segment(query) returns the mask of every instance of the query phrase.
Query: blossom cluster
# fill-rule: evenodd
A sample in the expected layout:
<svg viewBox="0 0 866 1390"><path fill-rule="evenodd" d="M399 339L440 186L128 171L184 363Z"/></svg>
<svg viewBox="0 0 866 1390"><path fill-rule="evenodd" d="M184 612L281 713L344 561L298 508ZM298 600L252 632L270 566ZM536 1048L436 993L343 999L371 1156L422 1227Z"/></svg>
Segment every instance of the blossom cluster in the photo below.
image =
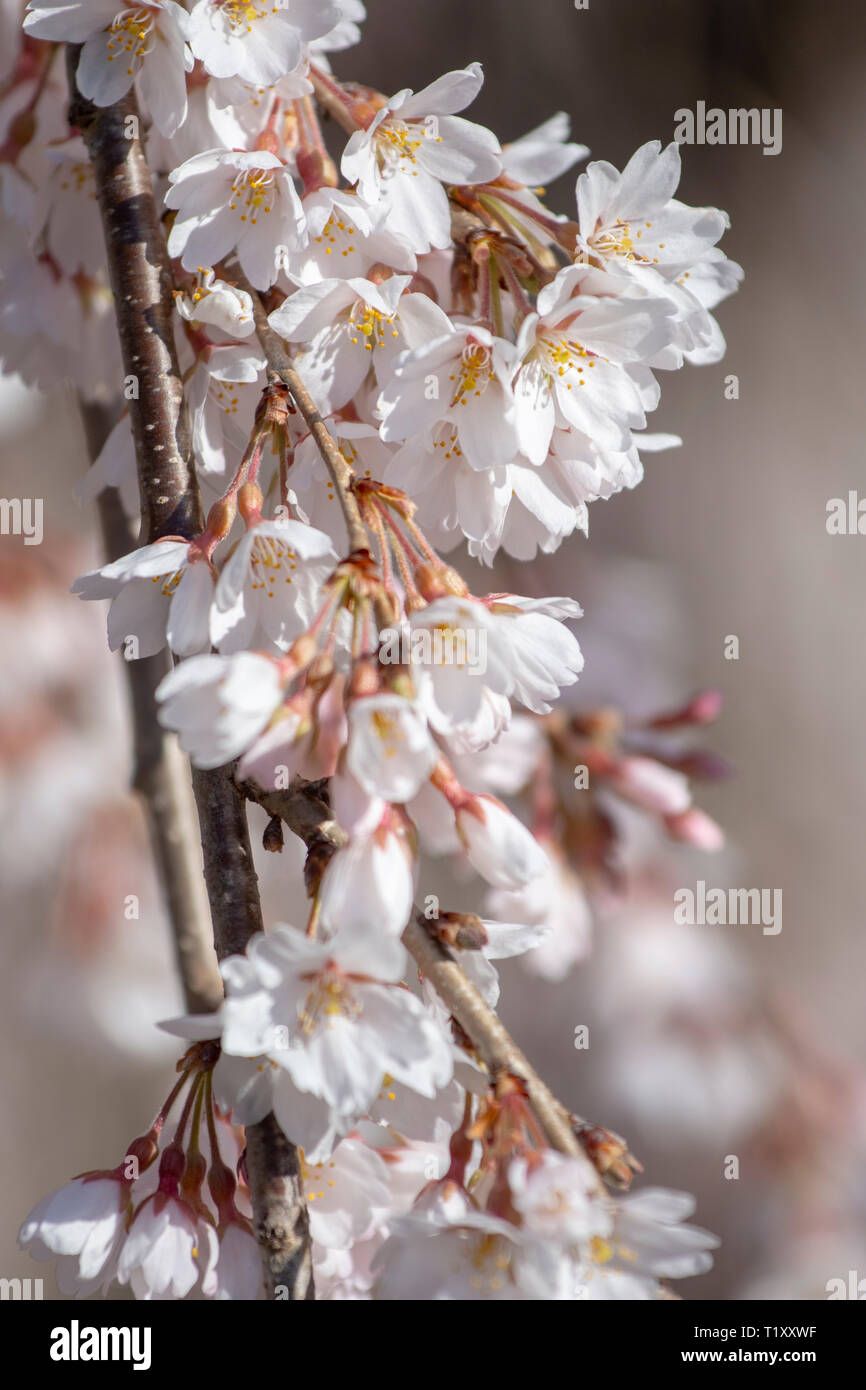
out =
<svg viewBox="0 0 866 1390"><path fill-rule="evenodd" d="M463 115L483 86L478 62L392 97L334 77L329 57L358 40L359 2L155 0L125 9L114 0L45 0L27 7L24 42L0 104L4 228L0 321L2 353L37 383L70 373L84 400L115 401L122 385L92 174L79 133L67 127L65 87L53 45L81 45L73 64L80 94L105 107L135 91L166 226L174 284L175 332L206 523L198 536L165 536L79 578L82 599L109 600L108 643L133 661L168 648L178 662L159 688L160 717L200 769L238 761L237 778L269 792L324 778L339 842L307 872L310 913L304 928L278 925L223 965L227 999L219 1015L176 1024L196 1058L187 1107L157 1166L158 1129L142 1176L86 1175L32 1213L21 1236L36 1254L55 1253L79 1292L119 1279L141 1297L256 1297L248 1214L213 1140L219 1115L250 1126L272 1111L305 1163L318 1287L329 1297L652 1298L663 1292L657 1280L701 1271L712 1239L678 1222L691 1208L679 1194L610 1195L588 1163L550 1151L517 1078L491 1077L427 985L413 989L401 935L414 910L420 852L456 854L487 886L490 917L456 926L436 908L430 921L489 1003L499 996L494 959L537 951L541 974L561 975L581 953L572 925L586 913L578 868L556 840L552 800L536 797L531 826L506 801L552 780L555 761L574 758L602 788L659 816L672 836L711 849L718 831L691 803L687 764L629 746L619 725L552 712L584 664L570 622L582 612L572 597L475 592L443 556L464 542L478 576L500 553L528 561L588 527L589 505L640 482L641 455L679 442L646 429L661 394L656 372L719 360L725 344L712 311L742 277L718 247L726 214L678 202L679 148L646 143L622 170L595 161L577 178L572 216L549 210L541 187L586 157L561 114L509 145ZM132 505L137 487L131 427L123 410L81 490L89 498L111 485ZM283 345L326 427L341 474L268 356L264 320ZM706 723L715 708L710 696L655 727ZM202 1160L195 1135L204 1105L215 1157ZM344 135L336 160L323 137L322 115ZM208 1171L214 1209L201 1196Z"/></svg>

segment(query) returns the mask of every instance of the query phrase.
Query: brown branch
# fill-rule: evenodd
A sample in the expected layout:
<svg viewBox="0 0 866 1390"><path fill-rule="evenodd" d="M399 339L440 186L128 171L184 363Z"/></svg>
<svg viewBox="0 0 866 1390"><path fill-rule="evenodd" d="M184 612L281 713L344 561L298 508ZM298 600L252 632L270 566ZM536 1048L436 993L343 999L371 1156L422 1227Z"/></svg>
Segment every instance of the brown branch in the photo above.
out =
<svg viewBox="0 0 866 1390"><path fill-rule="evenodd" d="M97 107L80 95L74 81L79 49L71 46L66 53L71 95L70 124L79 127L93 165L126 377L135 379L137 394L127 401L139 466L139 482L145 541L153 541L170 533L188 539L202 529L201 506L191 458L189 427L173 333L173 304L170 265L155 206L149 170L139 135L140 117L133 92L112 107Z"/></svg>
<svg viewBox="0 0 866 1390"><path fill-rule="evenodd" d="M505 1071L520 1077L526 1085L530 1102L552 1148L585 1161L595 1184L598 1180L576 1137L569 1114L544 1083L495 1014L465 974L455 957L428 929L421 915L406 926L402 939L422 974L428 979L472 1043L491 1075ZM329 807L316 790L316 786L296 777L285 791L267 791L248 780L241 785L242 793L262 806L272 815L279 816L308 847L325 843L334 850L346 843L346 835L332 818Z"/></svg>
<svg viewBox="0 0 866 1390"><path fill-rule="evenodd" d="M278 334L271 328L259 295L237 268L232 271L232 279L251 296L257 333L266 358L271 378L281 381L287 388L297 408L308 426L333 481L348 530L350 549L354 551L369 549L369 540L358 502L352 489L354 473L325 425L321 415Z"/></svg>
<svg viewBox="0 0 866 1390"><path fill-rule="evenodd" d="M169 534L190 538L202 529L201 503L191 453L189 428L173 336L171 269L154 203L149 172L139 134L140 119L133 93L113 107L99 108L82 98L75 85L78 50L70 47L67 55L71 102L70 121L81 130L94 170L125 372L137 380L137 396L129 401L139 480L144 536L149 542ZM235 789L231 768L196 773L194 781L214 942L219 959L242 949L263 924L242 796ZM301 1188L298 1154L271 1116L247 1129L248 1166L255 1225L272 1294L280 1286L289 1300L314 1298L308 1218Z"/></svg>
<svg viewBox="0 0 866 1390"><path fill-rule="evenodd" d="M258 1124L246 1127L246 1169L251 1192L258 1195L254 1204L254 1226L256 1238L263 1253L268 1289L274 1298L295 1301L309 1301L315 1298L308 1211L304 1199L298 1148L288 1140L271 1112Z"/></svg>
<svg viewBox="0 0 866 1390"><path fill-rule="evenodd" d="M251 937L264 928L247 821L245 799L234 778L234 764L209 771L193 768L193 786L200 819L205 878L209 889L218 958L244 953ZM279 1289L291 1301L314 1299L311 1247L307 1209L304 1201L298 1149L286 1139L272 1113L262 1121L246 1128L246 1168L253 1198L255 1234L263 1253L270 1293L275 1297Z"/></svg>
<svg viewBox="0 0 866 1390"><path fill-rule="evenodd" d="M472 1041L485 1065L493 1076L503 1071L518 1076L525 1083L530 1102L552 1148L574 1157L583 1156L583 1151L574 1134L568 1113L536 1072L495 1013L485 1001L447 948L429 932L421 915L407 924L402 939L424 977L428 979L462 1029Z"/></svg>

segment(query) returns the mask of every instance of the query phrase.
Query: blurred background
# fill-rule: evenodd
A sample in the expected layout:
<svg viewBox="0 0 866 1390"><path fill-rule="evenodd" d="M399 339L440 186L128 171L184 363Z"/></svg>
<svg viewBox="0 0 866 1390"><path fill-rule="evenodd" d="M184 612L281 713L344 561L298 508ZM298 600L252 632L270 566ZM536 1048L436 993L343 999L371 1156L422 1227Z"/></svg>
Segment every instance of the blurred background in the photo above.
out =
<svg viewBox="0 0 866 1390"><path fill-rule="evenodd" d="M572 114L573 137L619 168L646 139L671 140L679 107L782 107L783 147L774 158L754 146L684 147L683 200L726 208L733 222L723 249L746 269L745 286L717 312L729 347L722 364L662 375L663 401L650 426L682 435L683 448L647 457L644 483L590 509L590 531L521 571L513 564L483 588L577 595L586 613L578 629L587 667L571 703L578 709L609 701L637 715L677 705L700 686L724 691L724 714L703 740L734 763L736 776L699 794L729 839L715 858L658 841L638 826L628 840L627 891L595 914L585 957L555 986L515 968L504 971L503 1016L564 1101L583 1115L620 1133L645 1167L640 1183L685 1188L697 1195L697 1220L723 1238L712 1273L677 1286L685 1299L825 1299L828 1279L866 1276L864 1041L866 749L865 537L827 535L826 502L862 487L866 414L863 369L866 286L860 262L866 166L866 15L847 0L593 0L581 11L569 0L438 0L426 6L371 0L361 47L333 57L336 73L392 92L481 59L487 83L470 116L512 140L560 109ZM72 397L63 384L45 398L3 379L0 496L43 496L45 541L27 548L17 535L0 539L0 849L7 965L0 978L3 1101L0 1269L5 1276L42 1274L14 1246L20 1219L40 1197L76 1172L114 1164L167 1092L176 1049L151 1026L182 1008L141 811L128 793L130 750L121 661L106 653L101 605L82 605L67 593L73 577L101 561L95 513L70 500L87 460ZM754 926L675 927L671 892L696 881L783 890L783 931L772 937ZM280 861L261 855L267 920L292 920L302 857L289 843ZM547 190L550 206L572 214L574 174ZM589 1026L590 1048L574 1049L574 1028ZM138 921L123 917L129 893L141 900ZM739 399L725 399L725 377L738 376ZM739 637L739 660L724 659L728 636Z"/></svg>

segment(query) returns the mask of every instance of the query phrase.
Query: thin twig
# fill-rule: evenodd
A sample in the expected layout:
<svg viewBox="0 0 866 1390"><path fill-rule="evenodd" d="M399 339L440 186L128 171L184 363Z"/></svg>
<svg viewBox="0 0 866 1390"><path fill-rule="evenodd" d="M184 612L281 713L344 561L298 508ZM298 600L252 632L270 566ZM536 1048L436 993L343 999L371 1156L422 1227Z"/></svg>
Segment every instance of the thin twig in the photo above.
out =
<svg viewBox="0 0 866 1390"><path fill-rule="evenodd" d="M93 165L125 372L136 380L137 393L129 402L138 471L144 535L149 542L171 533L189 539L202 529L202 511L191 453L189 428L173 337L170 265L154 203L150 176L139 134L140 119L133 93L113 107L97 108L78 93L75 80L79 49L70 48L67 55L71 100L70 122L80 128ZM298 1151L285 1139L272 1115L247 1129L247 1159L256 1234L263 1252L269 1290L292 1301L314 1297L308 1218L302 1192ZM263 924L242 796L235 789L231 767L195 774L194 789L200 825L215 948L220 959L243 948Z"/></svg>
<svg viewBox="0 0 866 1390"><path fill-rule="evenodd" d="M525 1083L530 1102L552 1148L572 1156L582 1156L583 1152L574 1134L567 1112L536 1072L493 1010L488 1005L447 948L432 935L421 917L409 921L401 938L422 974L432 985L466 1035L471 1039L485 1065L492 1075L505 1072L518 1076Z"/></svg>
<svg viewBox="0 0 866 1390"><path fill-rule="evenodd" d="M69 122L80 129L92 164L101 212L124 367L129 388L129 413L139 466L139 483L145 540L150 542L169 534L189 539L202 528L201 506L191 458L190 433L174 339L171 270L154 202L150 176L139 134L140 117L133 92L114 106L98 108L81 96L75 84L79 48L68 47L67 60L71 101Z"/></svg>
<svg viewBox="0 0 866 1390"><path fill-rule="evenodd" d="M310 431L331 476L343 513L349 536L350 550L369 550L369 540L357 499L352 489L353 471L324 423L322 416L307 389L280 337L270 325L259 295L239 271L233 269L233 278L240 288L245 289L252 299L257 333L264 352L271 377L283 382Z"/></svg>

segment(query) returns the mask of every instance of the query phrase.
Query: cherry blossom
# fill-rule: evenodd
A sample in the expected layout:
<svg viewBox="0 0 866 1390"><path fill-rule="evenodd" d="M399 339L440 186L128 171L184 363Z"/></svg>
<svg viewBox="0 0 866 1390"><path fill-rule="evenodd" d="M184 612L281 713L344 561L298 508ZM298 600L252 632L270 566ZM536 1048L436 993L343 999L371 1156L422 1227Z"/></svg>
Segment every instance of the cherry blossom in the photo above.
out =
<svg viewBox="0 0 866 1390"><path fill-rule="evenodd" d="M489 131L453 114L471 104L484 82L480 65L476 62L465 69L450 72L415 94L406 88L387 100L366 129L360 130L347 142L340 167L347 180L355 182L362 197L372 205L387 197L390 225L419 253L450 244L448 203L441 183L461 184L480 183L496 177L501 167L499 143Z"/></svg>
<svg viewBox="0 0 866 1390"><path fill-rule="evenodd" d="M292 639L305 632L320 604L321 586L337 559L329 537L307 524L287 518L262 519L260 515L251 523L222 569L215 591L210 621L211 640L223 654L251 648L286 650Z"/></svg>
<svg viewBox="0 0 866 1390"><path fill-rule="evenodd" d="M335 4L319 3L315 0L290 0L275 6L263 0L197 0L189 16L187 34L193 54L215 78L237 77L255 86L269 86L302 64L304 44L328 34L340 19L340 8Z"/></svg>
<svg viewBox="0 0 866 1390"><path fill-rule="evenodd" d="M33 1208L18 1238L37 1260L54 1260L63 1293L127 1290L138 1300L273 1298L275 1260L260 1258L274 1186L262 1182L255 1127L281 1130L300 1188L294 1230L320 1296L330 1300L650 1301L667 1296L662 1282L706 1271L716 1238L688 1224L692 1199L660 1187L626 1191L641 1166L616 1135L547 1104L527 1060L511 1070L494 1010L509 979L495 963L514 957L543 982L562 980L590 951L593 918L631 868L632 821L695 850L718 848L723 833L695 803L695 780L719 774L713 756L675 741L719 712L713 691L655 718L584 707L577 599L547 592L543 577L517 585L516 563L588 543L592 505L640 484L653 453L680 440L645 428L662 395L656 373L719 360L725 341L712 313L743 274L719 249L727 214L678 202L679 148L645 143L620 171L596 160L577 178L575 221L543 189L588 155L561 111L510 144L461 115L483 86L478 62L392 96L333 71L330 57L359 41L360 0L150 0L121 11L116 0L45 0L31 5L0 105L2 215L0 342L5 360L52 392L66 379L108 419L103 444L76 494L88 502L114 488L132 517L144 499L143 544L74 581L81 599L109 599L108 643L130 660L167 651L153 716L200 770L193 789L261 803L267 882L266 907L295 867L299 927L261 915L245 836L244 921L221 922L238 856L204 854L219 968L208 1009L160 1025L184 1043L166 1102L120 1166L78 1176ZM163 470L165 444L141 381L138 304L120 296L116 237L103 241L104 171L88 157L92 128L70 129L67 82L41 39L81 47L76 79L82 96L109 108L135 88L139 114L125 133L162 203L140 198L167 235L147 341L167 356L160 386L182 468ZM631 943L608 1003L620 1050L633 1052L638 1020L649 1021L640 1054L659 1053L692 1085L698 1072L633 985L678 976L651 935ZM676 1117L675 1100L645 1099L646 1056L636 1056L621 1091ZM505 553L497 580L528 592L485 591L478 580ZM177 473L189 473L169 522L146 511L177 500Z"/></svg>
<svg viewBox="0 0 866 1390"><path fill-rule="evenodd" d="M353 835L348 845L337 850L329 862L322 877L319 897L321 926L326 930L369 931L399 937L411 915L415 885L415 868L411 850L402 837L385 827L379 827L370 833Z"/></svg>
<svg viewBox="0 0 866 1390"><path fill-rule="evenodd" d="M199 550L187 542L164 540L141 548L77 579L72 588L83 599L111 598L108 620L108 640L111 651L123 647L129 659L151 656L167 644L180 656L201 652L209 646L208 616L213 596L214 582L210 566Z"/></svg>
<svg viewBox="0 0 866 1390"><path fill-rule="evenodd" d="M580 230L576 254L590 263L625 274L652 295L667 295L676 311L676 341L689 362L715 362L724 352L724 339L708 311L737 287L743 271L715 247L730 222L726 214L714 208L690 208L672 197L680 180L681 162L679 146L673 142L664 149L654 140L638 149L621 174L604 160L591 163L577 181L576 194Z"/></svg>
<svg viewBox="0 0 866 1390"><path fill-rule="evenodd" d="M400 695L383 693L364 697L352 702L349 711L349 737L347 749L347 767L370 795L375 794L390 802L405 802L411 799L432 771L439 755L428 731L426 720L417 706Z"/></svg>
<svg viewBox="0 0 866 1390"><path fill-rule="evenodd" d="M348 1127L369 1109L385 1072L429 1097L448 1082L451 1072L450 1048L418 999L399 987L405 955L398 941L340 928L326 941L312 940L294 928L282 925L267 935L254 938L248 950L242 988L234 966L227 975L228 998L223 1017L222 1046L227 1053L245 1058L265 1054L285 1072L295 1088L328 1106L338 1123ZM296 1121L285 1115L290 1139Z"/></svg>
<svg viewBox="0 0 866 1390"><path fill-rule="evenodd" d="M278 664L264 656L244 651L231 656L202 655L188 660L167 675L157 689L160 722L179 732L181 745L200 767L217 767L237 756L268 723L282 697L283 683Z"/></svg>
<svg viewBox="0 0 866 1390"><path fill-rule="evenodd" d="M548 866L545 854L528 829L498 801L486 795L470 798L456 813L457 830L471 864L486 881L496 888L514 889L547 872Z"/></svg>
<svg viewBox="0 0 866 1390"><path fill-rule="evenodd" d="M404 293L412 277L395 275L378 286L362 278L328 279L300 288L269 316L270 325L286 340L307 345L298 356L298 365L311 392L328 412L343 406L360 388L372 365L378 378L399 351L446 322L445 316L425 295Z"/></svg>
<svg viewBox="0 0 866 1390"><path fill-rule="evenodd" d="M30 6L24 21L25 30L35 37L83 44L75 78L83 94L99 106L108 106L120 100L136 81L159 129L167 136L173 135L186 118L187 106L185 73L190 71L194 62L187 43L189 18L185 8L171 0L150 0L127 9L110 0L47 0Z"/></svg>
<svg viewBox="0 0 866 1390"><path fill-rule="evenodd" d="M58 1258L58 1280L64 1293L79 1290L87 1292L109 1282L115 1274L119 1250L125 1234L130 1207L129 1183L107 1174L77 1178L39 1202L23 1223L19 1233L19 1243L39 1260Z"/></svg>
<svg viewBox="0 0 866 1390"><path fill-rule="evenodd" d="M180 258L183 268L194 271L199 265L212 266L235 249L242 270L256 288L267 289L277 279L283 247L300 245L305 237L303 210L290 171L279 156L265 149L250 152L215 149L193 156L170 174L166 205L178 212L168 239L169 255Z"/></svg>

